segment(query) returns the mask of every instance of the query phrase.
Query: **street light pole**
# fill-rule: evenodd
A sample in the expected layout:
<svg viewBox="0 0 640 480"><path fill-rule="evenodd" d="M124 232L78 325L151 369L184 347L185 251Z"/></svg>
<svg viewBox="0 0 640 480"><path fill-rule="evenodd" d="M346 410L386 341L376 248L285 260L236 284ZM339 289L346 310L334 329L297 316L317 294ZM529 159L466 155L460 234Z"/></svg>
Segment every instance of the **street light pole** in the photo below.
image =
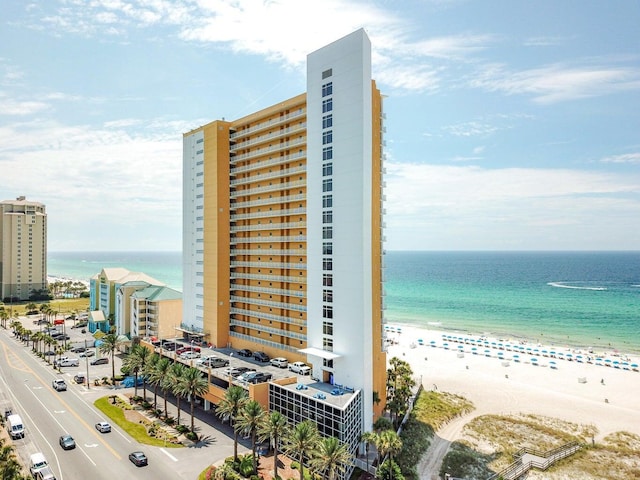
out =
<svg viewBox="0 0 640 480"><path fill-rule="evenodd" d="M87 341L86 339L84 340L85 346L85 352L84 350L85 356L86 369L87 375L86 380L87 388L90 389L89 374L89 365L88 356L86 355L87 351Z"/></svg>

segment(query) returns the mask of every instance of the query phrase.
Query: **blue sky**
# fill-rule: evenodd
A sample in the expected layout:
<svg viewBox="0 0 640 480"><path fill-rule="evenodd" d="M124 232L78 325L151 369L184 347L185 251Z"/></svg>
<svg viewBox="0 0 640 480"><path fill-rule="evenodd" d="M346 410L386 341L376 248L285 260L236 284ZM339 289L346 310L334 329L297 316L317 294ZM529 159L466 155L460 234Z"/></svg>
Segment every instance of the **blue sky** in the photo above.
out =
<svg viewBox="0 0 640 480"><path fill-rule="evenodd" d="M181 250L181 153L183 132L220 118L234 119L304 92L306 54L363 26L373 44L373 75L386 98L386 249L395 250L638 250L640 237L640 2L591 0L485 1L447 0L386 0L363 2L340 0L2 0L0 39L0 201L23 195L47 205L49 250Z"/></svg>

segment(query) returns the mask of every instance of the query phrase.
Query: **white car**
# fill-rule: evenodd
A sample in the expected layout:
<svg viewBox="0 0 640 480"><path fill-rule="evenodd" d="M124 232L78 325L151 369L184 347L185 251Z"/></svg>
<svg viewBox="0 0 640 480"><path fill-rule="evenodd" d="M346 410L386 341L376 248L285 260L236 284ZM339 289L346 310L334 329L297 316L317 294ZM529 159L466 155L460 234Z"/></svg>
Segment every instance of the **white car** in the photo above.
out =
<svg viewBox="0 0 640 480"><path fill-rule="evenodd" d="M298 361L288 365L288 369L293 372L302 375L309 375L311 371L311 368L303 362L299 361Z"/></svg>
<svg viewBox="0 0 640 480"><path fill-rule="evenodd" d="M201 357L200 353L191 351L188 351L181 354L180 353L180 358L185 360L196 359Z"/></svg>
<svg viewBox="0 0 640 480"><path fill-rule="evenodd" d="M271 365L281 368L287 368L288 366L288 362L286 358L282 357L277 357L270 360Z"/></svg>
<svg viewBox="0 0 640 480"><path fill-rule="evenodd" d="M102 433L106 433L111 432L111 425L107 422L99 422L95 424L95 427L98 431Z"/></svg>
<svg viewBox="0 0 640 480"><path fill-rule="evenodd" d="M79 357L90 357L95 356L95 352L92 350L87 350L79 354Z"/></svg>

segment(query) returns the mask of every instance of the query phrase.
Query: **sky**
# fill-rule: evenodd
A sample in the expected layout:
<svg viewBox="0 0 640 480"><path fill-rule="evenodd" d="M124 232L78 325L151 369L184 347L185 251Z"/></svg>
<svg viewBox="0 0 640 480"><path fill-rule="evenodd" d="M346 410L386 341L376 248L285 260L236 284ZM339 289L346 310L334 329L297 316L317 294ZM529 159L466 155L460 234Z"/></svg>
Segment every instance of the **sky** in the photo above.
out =
<svg viewBox="0 0 640 480"><path fill-rule="evenodd" d="M217 119L235 119L305 92L306 54L363 27L372 41L373 76L385 97L386 250L639 250L640 239L640 1L565 0L376 0L0 0L0 201L22 196L47 205L49 251L182 250L182 134Z"/></svg>

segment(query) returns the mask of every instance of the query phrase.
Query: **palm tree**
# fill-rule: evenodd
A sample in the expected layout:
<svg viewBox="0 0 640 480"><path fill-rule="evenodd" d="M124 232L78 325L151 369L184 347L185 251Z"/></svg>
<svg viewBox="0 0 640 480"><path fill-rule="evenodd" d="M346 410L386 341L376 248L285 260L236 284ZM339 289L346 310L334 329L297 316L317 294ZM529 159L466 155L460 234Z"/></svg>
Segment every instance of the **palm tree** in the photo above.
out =
<svg viewBox="0 0 640 480"><path fill-rule="evenodd" d="M155 368L156 374L159 378L159 385L162 391L164 403L164 413L165 419L168 415L167 408L167 395L170 387L170 383L168 381L168 375L170 371L173 362L169 358L164 358L157 363Z"/></svg>
<svg viewBox="0 0 640 480"><path fill-rule="evenodd" d="M145 386L149 381L151 374L155 368L156 363L159 362L162 357L158 354L154 353L147 361L144 368L143 367L142 373L144 376L143 383L143 387L146 388ZM154 406L156 402L157 391L157 387L154 386ZM145 402L146 400L146 389L145 391Z"/></svg>
<svg viewBox="0 0 640 480"><path fill-rule="evenodd" d="M377 434L373 432L364 432L361 436L361 442L364 442L366 459L366 463L367 469L366 467L367 474L369 471L369 456L370 448L371 444L375 445L377 442Z"/></svg>
<svg viewBox="0 0 640 480"><path fill-rule="evenodd" d="M180 384L180 391L182 395L189 397L190 401L191 427L191 432L194 432L194 410L196 397L204 395L209 389L209 382L202 376L202 372L196 367L188 367L185 371Z"/></svg>
<svg viewBox="0 0 640 480"><path fill-rule="evenodd" d="M305 454L309 458L313 458L318 444L319 436L315 423L309 420L305 420L295 426L289 433L285 439L285 451L292 456L297 457L299 462L300 480L304 480L304 458Z"/></svg>
<svg viewBox="0 0 640 480"><path fill-rule="evenodd" d="M273 410L268 416L266 421L261 426L259 430L260 442L268 439L274 448L274 478L278 479L278 456L281 439L286 436L288 427L286 417L279 412Z"/></svg>
<svg viewBox="0 0 640 480"><path fill-rule="evenodd" d="M219 404L216 410L216 414L224 421L228 420L233 428L234 423L240 412L244 407L245 403L249 401L247 391L238 386L232 385L226 392L224 397ZM238 432L234 429L234 462L238 462L237 446L238 448Z"/></svg>
<svg viewBox="0 0 640 480"><path fill-rule="evenodd" d="M256 448L258 431L262 426L265 421L265 413L264 409L260 403L254 400L249 400L243 407L233 429L239 431L251 437L252 449L253 473L257 474L257 467Z"/></svg>
<svg viewBox="0 0 640 480"><path fill-rule="evenodd" d="M9 313L3 308L5 307L1 307L0 310L0 321L2 325L2 328L6 329L6 323L9 318Z"/></svg>
<svg viewBox="0 0 640 480"><path fill-rule="evenodd" d="M183 376L187 367L183 364L179 362L174 362L171 367L168 373L167 379L169 383L169 390L176 396L177 418L177 423L179 426L180 422L181 407L180 403L183 396L181 392L180 385Z"/></svg>
<svg viewBox="0 0 640 480"><path fill-rule="evenodd" d="M137 397L138 385L138 376L139 372L143 369L143 363L142 356L149 354L149 350L139 345L134 345L123 362L123 368L124 368L134 375L134 397ZM147 354L144 353L146 350Z"/></svg>
<svg viewBox="0 0 640 480"><path fill-rule="evenodd" d="M171 365L171 360L166 357L161 357L158 361L154 363L152 368L148 371L149 377L149 383L154 386L154 409L157 409L157 391L159 387L162 388L164 377L168 371ZM165 399L165 406L166 404L166 397Z"/></svg>
<svg viewBox="0 0 640 480"><path fill-rule="evenodd" d="M100 339L102 343L101 343L99 347L99 351L104 354L110 354L111 358L112 374L112 383L115 383L115 364L114 360L115 356L115 352L120 345L122 344L123 340L118 335L114 334L106 334Z"/></svg>
<svg viewBox="0 0 640 480"><path fill-rule="evenodd" d="M315 456L310 460L310 465L319 472L323 473L323 478L330 480L335 480L337 476L345 473L348 466L352 465L353 461L353 456L349 451L346 445L334 437L325 437L319 442Z"/></svg>
<svg viewBox="0 0 640 480"><path fill-rule="evenodd" d="M395 431L391 430L385 430L378 435L379 441L376 446L379 453L379 461L378 465L381 466L382 461L388 454L389 458L390 474L393 470L393 458L402 448L402 441Z"/></svg>

